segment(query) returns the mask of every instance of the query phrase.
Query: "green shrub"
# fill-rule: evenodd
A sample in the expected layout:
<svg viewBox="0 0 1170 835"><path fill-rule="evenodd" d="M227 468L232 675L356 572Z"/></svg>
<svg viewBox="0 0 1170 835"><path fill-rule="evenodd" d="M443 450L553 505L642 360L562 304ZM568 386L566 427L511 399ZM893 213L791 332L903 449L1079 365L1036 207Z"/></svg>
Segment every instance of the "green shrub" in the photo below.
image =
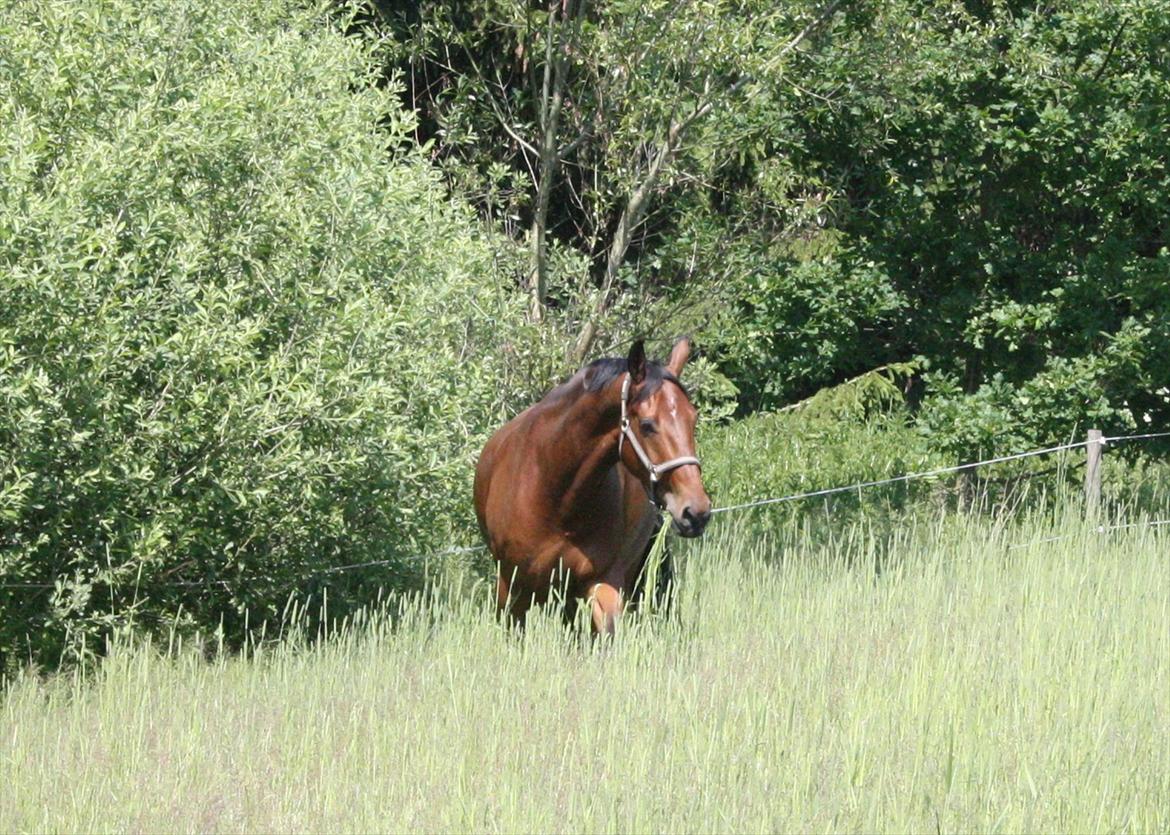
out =
<svg viewBox="0 0 1170 835"><path fill-rule="evenodd" d="M889 276L876 264L858 259L853 252L843 251L802 258L786 252L772 252L770 261L745 263L736 285L734 303L739 312L734 323L722 333L721 365L740 390L741 408L771 410L813 392L844 372L855 374L887 359L874 334L872 322L886 322L901 314L906 302L893 288Z"/></svg>
<svg viewBox="0 0 1170 835"><path fill-rule="evenodd" d="M716 506L723 507L888 478L944 466L951 463L931 451L924 437L912 429L901 410L865 420L812 415L797 411L770 414L760 413L725 426L710 427L699 439L705 483ZM880 488L738 510L720 519L722 524L774 532L807 519L826 519L828 530L837 530L845 518L872 511L887 515L896 513L913 501L927 500L939 482L913 481Z"/></svg>
<svg viewBox="0 0 1170 835"><path fill-rule="evenodd" d="M777 413L758 413L726 425L702 425L698 441L705 483L716 507L727 507L929 472L1036 449L1027 432L995 431L1003 425L1004 415L979 399L935 401L918 413L908 411L894 382L914 367L902 364L869 372ZM800 532L805 539L828 540L839 535L843 525L864 519L871 535L892 535L923 518L925 510L981 510L996 516L1019 516L1025 511L1047 514L1078 505L1082 496L1085 454L1080 448L924 477L737 510L717 517L717 525L769 534ZM1108 445L1102 469L1102 503L1119 519L1140 518L1167 519L1170 469L1154 445L1137 442ZM977 430L978 454L940 444L938 439Z"/></svg>
<svg viewBox="0 0 1170 835"><path fill-rule="evenodd" d="M370 44L343 34L345 22L285 0L269 4L56 0L8 5L0 23L0 658L50 661L100 645L102 637L132 624L241 631L244 620L277 619L292 593L306 593L331 576L330 611L371 598L379 586L411 584L422 568L407 555L437 549L468 528L471 461L486 428L511 409L502 392L526 393L518 374L533 344L499 279L492 248L466 211L451 204L423 158L407 148L412 119L395 105L395 90L376 87ZM343 577L329 568L373 561L387 562Z"/></svg>

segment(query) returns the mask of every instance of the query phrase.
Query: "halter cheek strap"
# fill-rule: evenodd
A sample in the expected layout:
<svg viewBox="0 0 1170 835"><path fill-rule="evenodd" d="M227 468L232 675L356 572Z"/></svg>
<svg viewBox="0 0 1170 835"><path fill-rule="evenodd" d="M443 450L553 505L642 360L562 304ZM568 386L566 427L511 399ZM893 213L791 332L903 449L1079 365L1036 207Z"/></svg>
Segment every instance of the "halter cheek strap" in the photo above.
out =
<svg viewBox="0 0 1170 835"><path fill-rule="evenodd" d="M631 427L627 407L629 392L631 385L631 376L627 373L622 385L621 400L621 432L619 436L619 459L621 454L623 440L627 439L639 459L648 472L651 483L655 484L659 481L661 476L679 467L691 464L701 467L699 459L693 456L681 456L659 464L652 463Z"/></svg>

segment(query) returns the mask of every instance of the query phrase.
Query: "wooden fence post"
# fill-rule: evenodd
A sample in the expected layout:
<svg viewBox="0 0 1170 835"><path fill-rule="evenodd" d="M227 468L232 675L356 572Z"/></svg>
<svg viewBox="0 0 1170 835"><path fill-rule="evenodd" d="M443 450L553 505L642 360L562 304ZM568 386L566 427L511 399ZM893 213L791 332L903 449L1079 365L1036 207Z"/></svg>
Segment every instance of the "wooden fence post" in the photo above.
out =
<svg viewBox="0 0 1170 835"><path fill-rule="evenodd" d="M1090 429L1087 436L1086 451L1087 455L1084 488L1086 513L1090 518L1095 517L1099 507L1101 491L1101 462L1104 443L1102 430Z"/></svg>

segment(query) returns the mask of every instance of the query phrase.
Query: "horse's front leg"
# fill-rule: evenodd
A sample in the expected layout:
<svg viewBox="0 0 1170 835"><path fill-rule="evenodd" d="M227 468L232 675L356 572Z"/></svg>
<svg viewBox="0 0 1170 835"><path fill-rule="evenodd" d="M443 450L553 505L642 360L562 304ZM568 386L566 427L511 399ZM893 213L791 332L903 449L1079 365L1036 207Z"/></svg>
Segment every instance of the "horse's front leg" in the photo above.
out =
<svg viewBox="0 0 1170 835"><path fill-rule="evenodd" d="M502 574L498 577L497 590L497 617L501 618L508 626L524 630L527 612L534 601L534 595L521 583L507 580Z"/></svg>
<svg viewBox="0 0 1170 835"><path fill-rule="evenodd" d="M624 603L620 591L610 584L603 582L598 582L589 586L586 590L586 599L590 601L593 630L595 634L614 635L617 621L621 616L624 609Z"/></svg>

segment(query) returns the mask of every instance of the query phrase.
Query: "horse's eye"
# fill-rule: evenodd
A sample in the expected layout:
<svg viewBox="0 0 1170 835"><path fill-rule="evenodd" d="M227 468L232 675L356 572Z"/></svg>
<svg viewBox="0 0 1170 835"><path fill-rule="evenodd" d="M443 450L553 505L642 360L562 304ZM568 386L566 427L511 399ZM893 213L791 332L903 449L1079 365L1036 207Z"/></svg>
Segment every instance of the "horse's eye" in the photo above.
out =
<svg viewBox="0 0 1170 835"><path fill-rule="evenodd" d="M643 434L648 435L656 434L657 428L653 420L644 420L640 422L640 427Z"/></svg>

